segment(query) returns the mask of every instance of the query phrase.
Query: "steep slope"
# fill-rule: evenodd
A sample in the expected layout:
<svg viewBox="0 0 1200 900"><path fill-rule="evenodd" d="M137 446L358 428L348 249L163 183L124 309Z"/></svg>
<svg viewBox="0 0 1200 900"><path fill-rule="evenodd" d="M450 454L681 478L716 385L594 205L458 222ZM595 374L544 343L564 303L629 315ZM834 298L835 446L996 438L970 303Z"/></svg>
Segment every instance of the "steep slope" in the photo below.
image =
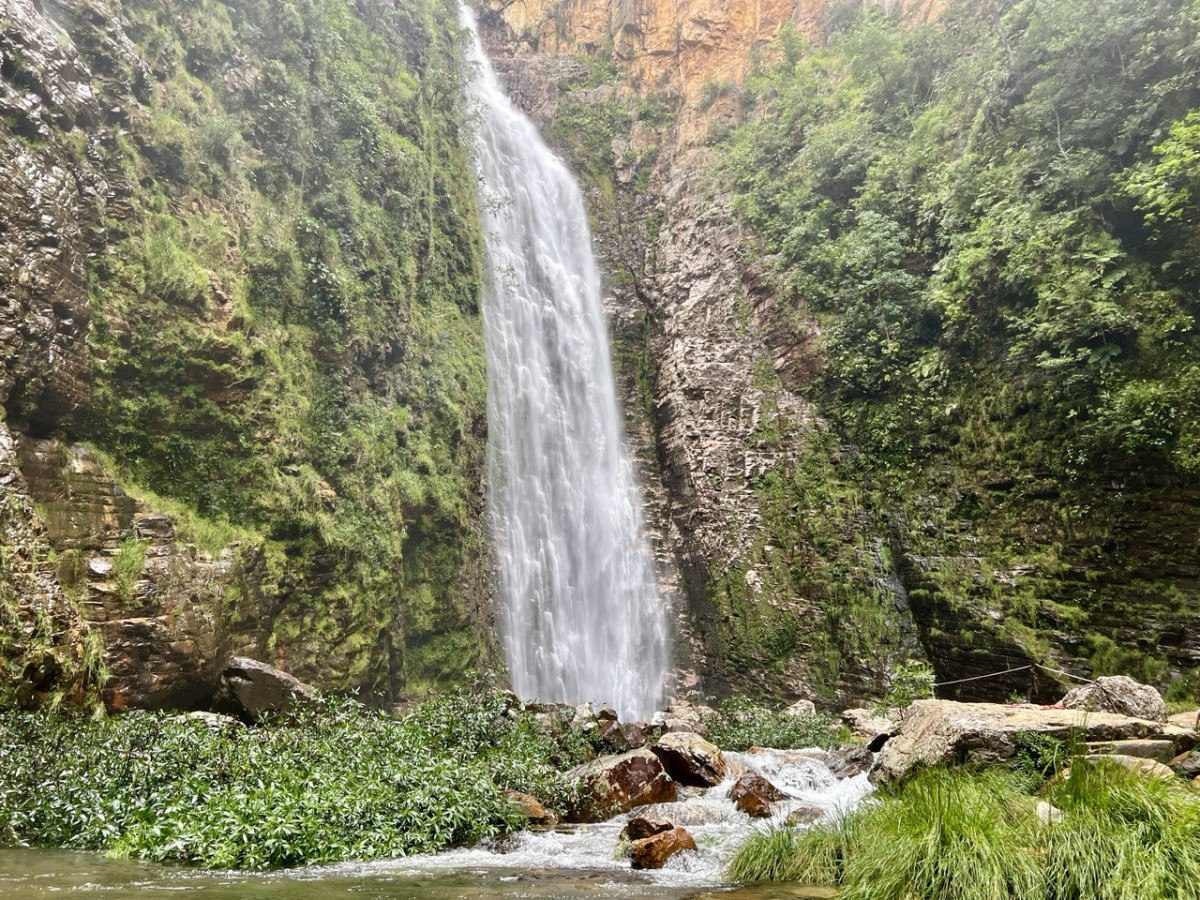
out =
<svg viewBox="0 0 1200 900"><path fill-rule="evenodd" d="M1102 30L1077 25L1088 17L1065 1L1030 18L1020 4L516 1L494 5L494 41L514 88L592 185L592 203L612 275L611 316L626 379L632 433L642 441L647 477L660 485L659 546L682 572L680 606L689 649L680 684L848 699L882 687L898 658L926 655L944 681L1045 661L1080 673L1126 671L1185 690L1198 661L1197 540L1193 476L1164 457L1164 448L1187 453L1187 378L1152 396L1105 386L1114 416L1135 429L1114 441L1148 439L1141 451L1094 454L1081 474L1066 454L1086 432L1063 405L1052 410L1004 384L1047 384L1031 344L986 324L956 338L978 355L965 358L944 345L933 370L927 332L931 304L891 321L906 283L936 291L942 266L920 224L933 213L904 196L914 169L947 192L960 176L964 218L971 186L1017 199L1057 172L1056 154L1098 171L1087 154L1111 152L1086 136L1111 127L1120 165L1149 173L1160 142L1194 90L1186 4L1110 3ZM1045 147L1046 157L1006 186L971 180L954 162L1005 108L1027 92L1041 102L1015 114L1003 139ZM1021 673L947 688L968 697L1056 696L1061 688L1054 675ZM864 208L917 227L899 248L873 245L862 230L839 245L839 214L854 222ZM1109 205L1103 182L1089 181L1074 188L1099 217L1121 215L1135 244L1146 241L1130 204ZM1130 275L1128 266L1067 253L1058 265L1080 284ZM1046 293L1039 339L1049 348L1073 314ZM1007 316L977 270L958 303ZM1186 361L1151 351L1132 365L1144 384ZM1181 131L1174 156L1146 190L1169 192L1190 138ZM1163 101L1130 113L1131 128L1099 117L1132 103L1139 90ZM1098 71L1050 89L1044 73L1090 65ZM1134 92L1102 102L1087 92L1105 78ZM916 405L950 412L936 427L907 413ZM997 84L991 105L974 105L974 85ZM1056 150L1044 123L1056 121L1067 144ZM946 134L954 113L977 130ZM853 392L856 371L884 379ZM978 241L959 249L958 272L969 260ZM991 42L1022 58L988 56ZM950 389L932 383L950 367Z"/></svg>
<svg viewBox="0 0 1200 900"><path fill-rule="evenodd" d="M5 479L5 569L39 581L28 590L7 579L3 608L12 690L73 690L103 643L109 705L203 703L221 659L233 649L275 661L321 684L389 698L432 681L455 680L491 653L479 519L486 386L477 300L479 247L470 170L460 137L457 33L453 3L94 0L66 3L5 0L0 6L0 398L4 411ZM78 614L63 611L74 605L92 629L85 661Z"/></svg>

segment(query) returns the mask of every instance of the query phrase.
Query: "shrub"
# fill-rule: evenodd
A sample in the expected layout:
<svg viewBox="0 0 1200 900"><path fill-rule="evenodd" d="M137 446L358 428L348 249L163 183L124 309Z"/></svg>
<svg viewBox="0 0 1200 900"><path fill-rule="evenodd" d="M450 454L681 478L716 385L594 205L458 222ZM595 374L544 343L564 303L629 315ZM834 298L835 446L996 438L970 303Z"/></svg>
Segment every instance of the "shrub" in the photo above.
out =
<svg viewBox="0 0 1200 900"><path fill-rule="evenodd" d="M917 660L908 660L896 665L889 675L888 689L881 704L882 708L905 708L916 700L934 697L935 672L927 663Z"/></svg>
<svg viewBox="0 0 1200 900"><path fill-rule="evenodd" d="M498 698L486 694L471 701L462 696L435 702L400 721L348 701L328 701L264 727L213 729L200 721L154 713L136 713L94 721L56 714L0 713L0 843L111 851L116 855L225 868L261 869L432 852L501 835L520 824L501 791L508 786L553 795L559 781L548 759L555 748L534 732L526 716L507 717Z"/></svg>
<svg viewBox="0 0 1200 900"><path fill-rule="evenodd" d="M823 715L797 716L755 705L743 697L733 697L721 703L717 708L717 714L705 722L709 740L726 750L741 751L757 746L779 749L791 749L809 747L829 747L838 744L844 736L844 730L830 717Z"/></svg>

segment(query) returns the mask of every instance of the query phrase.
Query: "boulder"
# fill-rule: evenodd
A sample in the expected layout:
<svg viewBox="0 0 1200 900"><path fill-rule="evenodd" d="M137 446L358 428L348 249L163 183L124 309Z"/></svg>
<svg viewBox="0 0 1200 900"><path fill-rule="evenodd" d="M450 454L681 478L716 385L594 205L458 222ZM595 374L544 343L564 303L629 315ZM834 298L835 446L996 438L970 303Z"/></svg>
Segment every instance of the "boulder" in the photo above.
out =
<svg viewBox="0 0 1200 900"><path fill-rule="evenodd" d="M877 751L886 739L894 733L898 726L899 710L890 710L885 714L863 708L851 708L843 711L840 716L841 720L854 735L866 741L873 751Z"/></svg>
<svg viewBox="0 0 1200 900"><path fill-rule="evenodd" d="M1172 740L1180 751L1195 745L1196 734L1173 725L1111 713L1023 705L1019 706L985 703L967 703L945 700L920 700L905 711L896 734L882 748L872 773L872 780L883 783L904 779L915 767L952 763L991 763L1009 759L1018 751L1017 735L1030 732L1065 739L1077 736L1087 741L1116 741L1146 738Z"/></svg>
<svg viewBox="0 0 1200 900"><path fill-rule="evenodd" d="M512 790L505 790L504 793L511 806L532 825L542 827L551 828L557 825L558 819L554 813L546 809L538 799L530 795Z"/></svg>
<svg viewBox="0 0 1200 900"><path fill-rule="evenodd" d="M571 811L572 820L582 822L597 822L644 805L674 801L677 796L677 785L668 775L658 757L648 749L638 749L619 755L602 757L578 767L567 774L568 779L579 783L579 799Z"/></svg>
<svg viewBox="0 0 1200 900"><path fill-rule="evenodd" d="M721 782L725 778L726 764L720 749L706 740L698 734L689 732L669 732L661 737L650 749L658 757L669 775L681 784L698 787L711 787Z"/></svg>
<svg viewBox="0 0 1200 900"><path fill-rule="evenodd" d="M1200 710L1190 710L1185 712L1172 715L1168 717L1168 722L1178 726L1200 731Z"/></svg>
<svg viewBox="0 0 1200 900"><path fill-rule="evenodd" d="M288 673L259 661L243 657L232 657L221 672L221 685L214 706L218 709L231 712L245 719L256 721L269 714L284 712L298 703L317 699L318 694L316 690Z"/></svg>
<svg viewBox="0 0 1200 900"><path fill-rule="evenodd" d="M706 734L705 720L715 715L715 711L710 707L698 704L692 704L685 701L675 701L665 710L655 715L652 724L661 728L665 732L675 732L679 731L695 733L702 735Z"/></svg>
<svg viewBox="0 0 1200 900"><path fill-rule="evenodd" d="M839 779L851 778L870 771L874 763L875 755L866 747L851 747L832 751L829 755L827 764L831 772Z"/></svg>
<svg viewBox="0 0 1200 900"><path fill-rule="evenodd" d="M789 812L785 820L786 827L797 827L811 824L822 818L825 811L818 807L810 806L801 806Z"/></svg>
<svg viewBox="0 0 1200 900"><path fill-rule="evenodd" d="M1175 741L1163 739L1130 739L1132 740L1096 741L1086 743L1086 750L1089 755L1119 755L1157 760L1168 764L1176 755Z"/></svg>
<svg viewBox="0 0 1200 900"><path fill-rule="evenodd" d="M1175 779L1175 772L1168 766L1155 760L1116 754L1105 754L1103 755L1090 755L1083 757L1084 761L1095 763L1111 763L1152 778L1171 780ZM1062 777L1069 778L1070 768L1063 770Z"/></svg>
<svg viewBox="0 0 1200 900"><path fill-rule="evenodd" d="M785 714L794 717L802 718L815 716L817 711L814 703L811 700L803 699L796 702L784 710Z"/></svg>
<svg viewBox="0 0 1200 900"><path fill-rule="evenodd" d="M1200 751L1193 750L1178 755L1170 761L1170 767L1181 777L1188 780L1194 780L1200 776Z"/></svg>
<svg viewBox="0 0 1200 900"><path fill-rule="evenodd" d="M730 791L729 797L741 812L754 818L768 818L771 814L771 804L786 799L786 795L758 773L747 773L739 778Z"/></svg>
<svg viewBox="0 0 1200 900"><path fill-rule="evenodd" d="M639 815L631 818L621 832L621 838L631 841L641 840L663 832L669 831L676 826L668 820L649 816Z"/></svg>
<svg viewBox="0 0 1200 900"><path fill-rule="evenodd" d="M631 864L633 869L661 869L669 858L683 851L696 850L696 844L689 832L679 827L674 827L667 831L660 832L642 839L633 841L630 848Z"/></svg>
<svg viewBox="0 0 1200 900"><path fill-rule="evenodd" d="M1166 722L1168 717L1166 705L1158 691L1151 686L1142 684L1127 676L1105 676L1097 679L1094 683L1082 685L1072 689L1063 697L1061 704L1063 708L1114 713L1155 722Z"/></svg>

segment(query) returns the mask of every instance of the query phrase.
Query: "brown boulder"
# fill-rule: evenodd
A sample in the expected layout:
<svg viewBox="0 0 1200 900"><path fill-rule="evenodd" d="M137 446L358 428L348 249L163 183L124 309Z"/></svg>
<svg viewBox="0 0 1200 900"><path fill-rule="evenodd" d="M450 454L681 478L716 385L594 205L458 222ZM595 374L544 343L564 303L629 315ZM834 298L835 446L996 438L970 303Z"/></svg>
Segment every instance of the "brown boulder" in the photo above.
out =
<svg viewBox="0 0 1200 900"><path fill-rule="evenodd" d="M1077 736L1087 741L1113 741L1148 738L1173 740L1181 751L1195 744L1195 733L1175 726L1111 713L1029 706L1015 706L986 703L966 703L944 700L921 700L906 709L897 733L883 746L871 778L879 783L901 780L916 768L949 763L992 763L1009 759L1017 753L1017 735L1030 732L1065 739Z"/></svg>
<svg viewBox="0 0 1200 900"><path fill-rule="evenodd" d="M787 799L786 795L758 773L747 773L739 778L730 791L729 797L741 812L755 818L768 818L771 814L771 803Z"/></svg>
<svg viewBox="0 0 1200 900"><path fill-rule="evenodd" d="M669 775L681 784L698 787L710 787L720 783L725 778L726 764L720 749L696 733L688 732L670 732L662 736L650 749L659 758Z"/></svg>
<svg viewBox="0 0 1200 900"><path fill-rule="evenodd" d="M504 794L512 807L532 825L542 827L552 828L557 824L558 818L554 813L546 809L538 799L530 795L512 790L505 790Z"/></svg>
<svg viewBox="0 0 1200 900"><path fill-rule="evenodd" d="M670 829L633 842L630 849L632 869L661 869L670 857L684 851L697 849L693 837L684 829L677 826Z"/></svg>
<svg viewBox="0 0 1200 900"><path fill-rule="evenodd" d="M1179 776L1188 780L1193 780L1200 776L1200 751L1193 750L1179 755L1170 761L1170 766Z"/></svg>
<svg viewBox="0 0 1200 900"><path fill-rule="evenodd" d="M567 779L579 781L580 799L571 811L571 820L583 822L601 821L639 806L674 801L677 795L677 785L668 775L658 757L648 749L637 749L621 755L602 757L569 771Z"/></svg>
<svg viewBox="0 0 1200 900"><path fill-rule="evenodd" d="M221 688L214 706L221 711L227 711L251 720L259 720L265 715L287 711L297 703L315 700L318 695L315 689L286 672L264 663L246 657L232 657L221 673Z"/></svg>
<svg viewBox="0 0 1200 900"><path fill-rule="evenodd" d="M1158 722L1166 722L1168 717L1165 703L1159 692L1151 686L1140 683L1127 676L1099 677L1094 683L1082 685L1072 689L1062 698L1061 705L1067 709L1087 710L1094 712L1108 712Z"/></svg>
<svg viewBox="0 0 1200 900"><path fill-rule="evenodd" d="M663 832L669 831L675 827L672 822L662 819L646 816L635 816L629 820L621 833L621 837L632 842L644 839Z"/></svg>

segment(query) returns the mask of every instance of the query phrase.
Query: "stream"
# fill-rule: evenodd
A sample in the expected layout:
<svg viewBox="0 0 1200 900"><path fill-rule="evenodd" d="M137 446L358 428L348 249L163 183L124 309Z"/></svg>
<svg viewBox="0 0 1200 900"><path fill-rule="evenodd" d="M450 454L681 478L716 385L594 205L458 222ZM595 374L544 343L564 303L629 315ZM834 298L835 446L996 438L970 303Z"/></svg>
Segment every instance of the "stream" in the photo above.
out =
<svg viewBox="0 0 1200 900"><path fill-rule="evenodd" d="M303 868L270 873L224 872L114 860L97 854L44 850L0 850L0 896L8 900L32 900L65 895L95 896L114 900L168 898L223 900L330 900L337 898L411 898L415 900L450 900L454 898L568 898L591 897L642 898L728 898L829 897L831 892L797 887L733 888L723 872L736 849L757 830L779 826L799 807L817 807L826 821L855 807L872 791L866 775L838 780L822 762L803 751L759 751L747 754L725 753L729 777L711 789L683 789L677 802L638 808L634 813L670 819L693 834L698 850L673 857L661 871L637 872L615 851L628 814L600 823L518 834L492 845L403 859ZM736 778L749 769L759 772L792 798L773 805L771 818L755 820L738 811L727 795Z"/></svg>

